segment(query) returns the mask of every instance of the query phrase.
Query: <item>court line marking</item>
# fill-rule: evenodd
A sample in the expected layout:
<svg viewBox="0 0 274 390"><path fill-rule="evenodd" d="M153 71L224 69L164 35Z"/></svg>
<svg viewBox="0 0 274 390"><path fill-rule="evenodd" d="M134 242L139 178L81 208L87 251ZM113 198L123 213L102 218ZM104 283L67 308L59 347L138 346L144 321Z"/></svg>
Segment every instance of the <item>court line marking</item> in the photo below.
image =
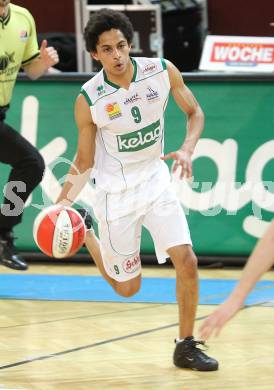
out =
<svg viewBox="0 0 274 390"><path fill-rule="evenodd" d="M168 329L172 327L178 326L178 322L172 324L166 325L159 327L146 330L118 337L109 339L94 343L58 352L46 355L42 355L37 357L34 357L5 365L0 366L0 370L14 367L34 362L35 361L39 361L48 359L53 358L75 352L88 349L107 344L113 342L119 341L151 333L162 330ZM247 309L252 307L261 306L272 301L266 302L261 302L251 305L244 306L241 310ZM204 319L208 317L208 315L204 315L195 319L195 321L199 321Z"/></svg>
<svg viewBox="0 0 274 390"><path fill-rule="evenodd" d="M142 331L130 334L109 339L94 343L62 351L46 355L31 358L1 366L0 365L0 370L9 368L29 363L36 361L44 360L60 356L65 355L70 353L92 348L103 345L113 342L124 340L130 338L152 333L156 331L164 330L178 325L178 323L172 323L174 324L165 325L160 327L149 329ZM208 316L197 317L196 321L197 320L202 320Z"/></svg>
<svg viewBox="0 0 274 390"><path fill-rule="evenodd" d="M53 320L36 322L30 323L26 323L8 326L0 326L0 329L9 329L13 328L29 326L36 325L51 323L63 321L73 320L87 318L91 318L103 316L113 314L118 314L120 313L133 311L144 310L158 307L167 305L167 303L161 303L148 306L147 305L146 303L142 303L147 306L145 307L128 309L126 310L120 310L109 312L100 313L80 316L63 318ZM124 304L124 302L118 302L116 303ZM132 303L130 304L136 304L134 303L136 302ZM96 302L91 302L94 303L98 303ZM139 304L143 304L141 303L136 303Z"/></svg>

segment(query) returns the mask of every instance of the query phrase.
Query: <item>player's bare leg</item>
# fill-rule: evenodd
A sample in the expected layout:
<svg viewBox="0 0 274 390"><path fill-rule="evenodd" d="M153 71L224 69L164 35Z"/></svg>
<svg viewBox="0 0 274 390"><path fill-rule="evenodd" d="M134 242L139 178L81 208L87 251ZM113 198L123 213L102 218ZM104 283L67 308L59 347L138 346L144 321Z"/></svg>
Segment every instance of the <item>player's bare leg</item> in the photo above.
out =
<svg viewBox="0 0 274 390"><path fill-rule="evenodd" d="M169 249L168 253L170 256L176 272L176 291L179 313L179 338L185 338L193 335L193 331L196 312L198 301L198 286L197 263L197 259L190 245L181 245Z"/></svg>
<svg viewBox="0 0 274 390"><path fill-rule="evenodd" d="M93 230L87 232L85 244L95 263L102 275L109 283L118 294L125 297L129 297L133 295L139 291L141 283L141 275L138 276L128 281L124 282L119 282L109 276L105 270L101 253L100 247L100 243Z"/></svg>
<svg viewBox="0 0 274 390"><path fill-rule="evenodd" d="M85 244L91 256L100 272L105 279L114 287L116 281L109 276L106 272L104 267L100 249L100 243L93 230L89 230L91 231L88 231L86 237Z"/></svg>
<svg viewBox="0 0 274 390"><path fill-rule="evenodd" d="M198 286L197 263L197 259L190 245L179 245L168 250L168 252L174 265L176 272L176 292L179 309L179 340L176 340L176 345L173 357L173 361L176 366L180 368L188 368L201 371L213 371L218 369L218 362L214 359L206 355L199 347L203 342L194 340L193 331L196 312L198 301Z"/></svg>

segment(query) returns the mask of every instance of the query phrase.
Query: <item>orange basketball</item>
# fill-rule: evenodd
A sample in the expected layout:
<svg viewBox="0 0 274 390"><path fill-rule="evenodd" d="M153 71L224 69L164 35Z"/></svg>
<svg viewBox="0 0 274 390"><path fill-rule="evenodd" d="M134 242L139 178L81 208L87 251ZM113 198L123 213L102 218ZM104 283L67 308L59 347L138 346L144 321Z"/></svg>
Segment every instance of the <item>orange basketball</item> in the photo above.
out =
<svg viewBox="0 0 274 390"><path fill-rule="evenodd" d="M33 232L34 239L40 250L49 256L57 258L65 258L74 255L82 246L85 240L86 230L84 221L82 217L75 209L59 205L55 205L46 208L39 213L34 221Z"/></svg>

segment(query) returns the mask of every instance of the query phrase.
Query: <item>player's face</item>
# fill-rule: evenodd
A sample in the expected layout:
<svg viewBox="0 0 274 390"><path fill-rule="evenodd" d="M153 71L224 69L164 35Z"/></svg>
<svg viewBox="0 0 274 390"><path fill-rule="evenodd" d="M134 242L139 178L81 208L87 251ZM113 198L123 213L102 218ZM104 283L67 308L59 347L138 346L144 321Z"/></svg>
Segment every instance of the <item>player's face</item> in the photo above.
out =
<svg viewBox="0 0 274 390"><path fill-rule="evenodd" d="M112 29L105 32L100 35L98 43L96 47L96 52L92 53L93 58L100 62L107 73L117 76L123 75L128 69L130 62L129 54L130 50L130 46L127 41L123 34L120 30Z"/></svg>
<svg viewBox="0 0 274 390"><path fill-rule="evenodd" d="M10 0L0 0L0 17L4 16L5 11L5 7L8 6L9 2L10 4Z"/></svg>
<svg viewBox="0 0 274 390"><path fill-rule="evenodd" d="M8 5L10 2L10 0L0 0L0 7L4 7Z"/></svg>

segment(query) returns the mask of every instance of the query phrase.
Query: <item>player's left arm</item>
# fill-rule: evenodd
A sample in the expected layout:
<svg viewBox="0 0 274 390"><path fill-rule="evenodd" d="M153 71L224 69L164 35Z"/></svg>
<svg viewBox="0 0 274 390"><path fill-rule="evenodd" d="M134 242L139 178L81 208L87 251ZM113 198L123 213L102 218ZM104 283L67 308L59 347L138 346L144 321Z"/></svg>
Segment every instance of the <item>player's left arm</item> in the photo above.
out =
<svg viewBox="0 0 274 390"><path fill-rule="evenodd" d="M185 84L181 74L177 68L169 61L167 61L167 68L170 82L171 92L177 105L187 116L186 136L184 141L180 148L176 151L171 152L161 158L165 160L172 158L176 161L173 167L173 172L180 168L180 177L183 178L184 176L188 177L192 177L192 166L191 157L202 132L204 127L204 115L200 106L191 91Z"/></svg>

